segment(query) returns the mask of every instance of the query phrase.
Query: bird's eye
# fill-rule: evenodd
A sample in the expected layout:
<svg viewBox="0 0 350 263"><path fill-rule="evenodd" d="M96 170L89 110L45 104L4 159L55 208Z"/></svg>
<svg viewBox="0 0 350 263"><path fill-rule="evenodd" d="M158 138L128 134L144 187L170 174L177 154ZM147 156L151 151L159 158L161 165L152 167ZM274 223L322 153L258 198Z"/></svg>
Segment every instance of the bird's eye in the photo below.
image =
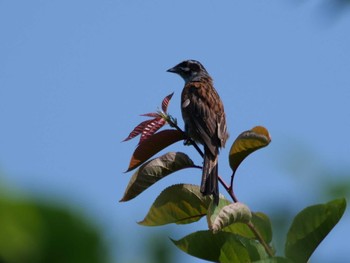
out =
<svg viewBox="0 0 350 263"><path fill-rule="evenodd" d="M194 63L189 65L190 66L190 70L192 71L199 72L200 70L200 66L197 64Z"/></svg>

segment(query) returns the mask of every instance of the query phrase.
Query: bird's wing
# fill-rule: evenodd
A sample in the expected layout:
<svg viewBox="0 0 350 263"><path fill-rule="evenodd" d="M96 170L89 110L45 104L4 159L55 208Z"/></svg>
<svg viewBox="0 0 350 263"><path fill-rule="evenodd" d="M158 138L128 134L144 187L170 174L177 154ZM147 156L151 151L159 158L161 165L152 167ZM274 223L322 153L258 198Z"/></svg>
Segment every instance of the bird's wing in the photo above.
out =
<svg viewBox="0 0 350 263"><path fill-rule="evenodd" d="M203 144L208 147L213 156L217 155L218 147L221 147L221 141L219 138L219 133L220 119L222 119L223 111L222 103L216 91L210 83L196 82L192 82L185 86L182 105L183 109L186 113L188 120L194 127Z"/></svg>

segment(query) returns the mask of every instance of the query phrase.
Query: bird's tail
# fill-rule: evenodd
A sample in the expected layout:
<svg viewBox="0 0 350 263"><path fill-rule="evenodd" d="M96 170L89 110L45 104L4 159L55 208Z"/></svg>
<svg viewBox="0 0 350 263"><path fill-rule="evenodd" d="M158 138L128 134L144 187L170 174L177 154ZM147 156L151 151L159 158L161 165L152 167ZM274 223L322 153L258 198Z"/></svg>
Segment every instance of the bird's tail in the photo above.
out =
<svg viewBox="0 0 350 263"><path fill-rule="evenodd" d="M208 148L206 147L205 146L204 153L204 160L202 177L201 188L201 193L204 195L208 195L212 194L214 199L215 204L218 204L219 200L218 178L218 155L217 153L214 157Z"/></svg>

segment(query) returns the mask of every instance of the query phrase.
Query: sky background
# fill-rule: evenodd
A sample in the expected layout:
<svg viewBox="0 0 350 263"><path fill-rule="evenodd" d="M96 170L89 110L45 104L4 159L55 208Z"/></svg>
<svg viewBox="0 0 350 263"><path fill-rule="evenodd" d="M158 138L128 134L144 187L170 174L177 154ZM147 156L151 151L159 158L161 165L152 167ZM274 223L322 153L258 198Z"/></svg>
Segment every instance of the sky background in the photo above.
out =
<svg viewBox="0 0 350 263"><path fill-rule="evenodd" d="M143 262L144 249L139 241L154 233L159 233L166 243L168 236L178 239L196 230L207 228L204 220L188 226L172 226L153 228L138 226L136 222L143 219L152 203L163 188L178 182L200 184L199 172L188 170L169 176L130 202L118 203L132 173L124 174L138 139L120 143L138 123L145 119L138 114L156 111L165 96L174 91L168 111L182 123L180 112L180 95L184 80L165 71L185 59L196 59L202 62L215 81L215 86L224 102L230 138L220 157L220 174L229 181L230 172L227 157L230 146L238 134L257 125L264 125L270 132L273 141L268 147L255 153L244 162L236 174L236 195L254 211L268 211L275 214L282 213L287 208L295 214L307 205L330 201L322 192L324 185L340 182L349 176L350 135L350 33L350 8L346 1L291 1L211 1L207 0L187 1L117 1L0 1L0 169L3 182L29 195L60 202L87 215L101 227L116 262ZM349 262L348 241L350 234L350 217L348 208L345 216L319 247L312 258L312 262ZM196 152L178 142L170 151L182 150L192 156L196 163L201 163ZM202 262L172 247L178 262Z"/></svg>

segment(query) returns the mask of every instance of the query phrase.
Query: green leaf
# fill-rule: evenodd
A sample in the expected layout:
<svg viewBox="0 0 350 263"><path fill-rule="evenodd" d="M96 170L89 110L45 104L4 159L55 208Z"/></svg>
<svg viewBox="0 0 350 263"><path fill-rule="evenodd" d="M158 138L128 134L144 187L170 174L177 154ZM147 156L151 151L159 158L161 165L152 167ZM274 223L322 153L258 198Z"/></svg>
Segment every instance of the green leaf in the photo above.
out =
<svg viewBox="0 0 350 263"><path fill-rule="evenodd" d="M248 250L237 235L230 233L225 232L221 232L214 234L210 231L198 231L187 236L179 240L172 240L173 243L180 249L186 253L199 258L210 261L215 262L229 263L236 262L251 262Z"/></svg>
<svg viewBox="0 0 350 263"><path fill-rule="evenodd" d="M196 167L191 159L185 154L181 152L170 152L159 157L149 161L144 164L135 172L131 178L123 196L120 201L127 201L132 199L138 195L146 189L161 179L170 174L177 171L185 168Z"/></svg>
<svg viewBox="0 0 350 263"><path fill-rule="evenodd" d="M213 222L214 222L219 213L222 208L232 203L231 202L225 198L219 198L219 202L217 206L213 203L212 203L209 205L207 214L206 216L209 230L210 229L212 229Z"/></svg>
<svg viewBox="0 0 350 263"><path fill-rule="evenodd" d="M257 261L254 261L254 263L296 263L291 260L287 258L279 257L271 257L273 258L268 258Z"/></svg>
<svg viewBox="0 0 350 263"><path fill-rule="evenodd" d="M259 212L252 212L252 217L251 221L255 227L259 232L262 236L266 243L269 244L272 240L272 228L270 220L266 214ZM253 232L252 231L246 224L242 223L236 223L224 228L223 231L234 233L250 239L254 239L256 238Z"/></svg>
<svg viewBox="0 0 350 263"><path fill-rule="evenodd" d="M269 244L272 240L272 235L273 237L272 230L272 225L270 220L268 216L265 214L261 212L254 212L252 218L252 222L254 225L258 230L264 239L267 244Z"/></svg>
<svg viewBox="0 0 350 263"><path fill-rule="evenodd" d="M184 139L183 133L177 130L169 129L168 130L164 130L154 134L146 140L142 141L138 146L134 152L132 156L130 161L129 166L126 172L128 172L136 168L157 153L167 147L176 142Z"/></svg>
<svg viewBox="0 0 350 263"><path fill-rule="evenodd" d="M221 201L218 206L210 205L209 211L207 215L208 220L209 224L209 228L215 233L216 233L225 227L237 222L245 223L249 222L252 216L251 212L247 206L241 203L230 203L223 206L222 204L227 203L225 199Z"/></svg>
<svg viewBox="0 0 350 263"><path fill-rule="evenodd" d="M178 184L166 188L156 199L143 221L138 223L145 226L156 226L173 223L180 224L188 224L197 221L207 213L207 209L213 197L208 196L203 196L200 192L200 187L196 185Z"/></svg>
<svg viewBox="0 0 350 263"><path fill-rule="evenodd" d="M239 135L232 145L230 150L229 157L229 161L231 169L235 172L241 163L248 155L257 150L268 145L271 140L269 133L267 129L261 126L257 126L252 129L244 132Z"/></svg>
<svg viewBox="0 0 350 263"><path fill-rule="evenodd" d="M100 230L85 217L81 214L73 211L72 207L63 207L53 203L45 203L27 199L22 199L21 195L8 197L4 196L2 191L0 194L0 262L15 263L29 263L48 262L53 263L70 262L79 263L83 262L96 263L110 262L107 257L106 245L101 235Z"/></svg>
<svg viewBox="0 0 350 263"><path fill-rule="evenodd" d="M252 262L255 261L269 258L269 256L264 247L261 243L256 240L252 239L248 239L237 235L248 251Z"/></svg>
<svg viewBox="0 0 350 263"><path fill-rule="evenodd" d="M294 219L287 235L287 239L285 247L285 255L296 262L307 262L314 251L321 242L338 222L344 213L346 206L346 202L344 198L342 199L338 199L325 204L321 204L308 207L301 211Z"/></svg>

